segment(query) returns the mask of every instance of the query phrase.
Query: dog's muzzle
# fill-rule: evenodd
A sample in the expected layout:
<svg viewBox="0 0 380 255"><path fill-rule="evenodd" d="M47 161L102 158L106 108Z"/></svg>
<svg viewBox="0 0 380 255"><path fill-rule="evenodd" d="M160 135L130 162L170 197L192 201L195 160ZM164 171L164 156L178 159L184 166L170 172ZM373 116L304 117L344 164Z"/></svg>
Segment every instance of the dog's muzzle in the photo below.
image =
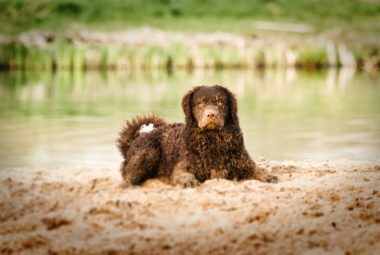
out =
<svg viewBox="0 0 380 255"><path fill-rule="evenodd" d="M199 128L204 129L209 129L213 130L216 129L220 129L223 127L224 123L224 122L218 109L215 107L209 106L211 107L206 107L201 115L201 117L198 123Z"/></svg>

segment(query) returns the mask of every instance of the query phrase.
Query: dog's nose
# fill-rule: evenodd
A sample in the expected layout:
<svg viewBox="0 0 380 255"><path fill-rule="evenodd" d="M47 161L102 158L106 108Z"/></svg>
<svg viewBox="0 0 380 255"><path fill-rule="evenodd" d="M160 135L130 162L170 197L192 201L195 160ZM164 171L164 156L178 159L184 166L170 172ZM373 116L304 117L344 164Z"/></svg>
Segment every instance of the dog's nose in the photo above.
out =
<svg viewBox="0 0 380 255"><path fill-rule="evenodd" d="M216 119L218 115L218 113L217 109L214 109L213 107L210 107L206 108L202 115L204 115L202 116L208 119Z"/></svg>
<svg viewBox="0 0 380 255"><path fill-rule="evenodd" d="M207 117L212 118L216 117L215 116L215 113L211 112L209 112L208 114L207 112Z"/></svg>

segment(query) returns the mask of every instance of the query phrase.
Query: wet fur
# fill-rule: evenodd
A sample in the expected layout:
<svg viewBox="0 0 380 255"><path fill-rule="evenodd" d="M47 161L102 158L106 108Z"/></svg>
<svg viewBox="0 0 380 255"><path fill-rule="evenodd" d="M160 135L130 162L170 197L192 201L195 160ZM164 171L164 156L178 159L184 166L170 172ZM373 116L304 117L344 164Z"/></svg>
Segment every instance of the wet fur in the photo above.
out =
<svg viewBox="0 0 380 255"><path fill-rule="evenodd" d="M121 165L120 170L126 185L137 185L149 178L159 178L172 184L186 187L193 186L212 178L223 178L234 180L256 179L267 182L276 182L278 178L269 174L264 170L257 168L255 162L251 159L244 146L243 136L239 124L237 113L237 104L234 95L226 88L217 85L212 87L200 86L194 88L183 97L182 106L185 116L185 124L177 123L169 124L157 116L138 117L128 122L122 130L117 141L117 145L124 159ZM207 91L208 87L221 91L227 95L226 105L228 112L226 116L225 124L221 130L213 130L205 131L199 128L192 113L194 97L194 93L198 91L198 95L203 91ZM155 127L153 131L146 133L138 133L141 125L153 123Z"/></svg>

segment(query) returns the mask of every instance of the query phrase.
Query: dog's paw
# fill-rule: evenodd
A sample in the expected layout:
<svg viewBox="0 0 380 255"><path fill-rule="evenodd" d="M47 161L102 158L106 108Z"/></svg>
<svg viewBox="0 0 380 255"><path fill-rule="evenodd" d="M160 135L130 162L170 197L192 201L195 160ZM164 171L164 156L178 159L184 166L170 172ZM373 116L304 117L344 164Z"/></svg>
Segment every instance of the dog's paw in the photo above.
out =
<svg viewBox="0 0 380 255"><path fill-rule="evenodd" d="M255 170L253 178L254 179L258 180L262 182L273 183L277 183L279 180L280 179L276 176L269 173L266 169L259 167L258 166Z"/></svg>
<svg viewBox="0 0 380 255"><path fill-rule="evenodd" d="M120 188L125 189L130 188L134 186L128 179L124 179L124 181L120 184Z"/></svg>
<svg viewBox="0 0 380 255"><path fill-rule="evenodd" d="M218 170L216 169L211 169L210 178L211 179L227 179L228 175L228 171L225 169Z"/></svg>
<svg viewBox="0 0 380 255"><path fill-rule="evenodd" d="M279 182L279 178L276 176L272 175L268 175L266 179L266 182L271 183L277 183Z"/></svg>
<svg viewBox="0 0 380 255"><path fill-rule="evenodd" d="M177 174L173 179L173 183L176 185L178 185L185 188L189 188L194 187L199 185L200 183L195 177L193 174L187 173L179 173L181 174Z"/></svg>

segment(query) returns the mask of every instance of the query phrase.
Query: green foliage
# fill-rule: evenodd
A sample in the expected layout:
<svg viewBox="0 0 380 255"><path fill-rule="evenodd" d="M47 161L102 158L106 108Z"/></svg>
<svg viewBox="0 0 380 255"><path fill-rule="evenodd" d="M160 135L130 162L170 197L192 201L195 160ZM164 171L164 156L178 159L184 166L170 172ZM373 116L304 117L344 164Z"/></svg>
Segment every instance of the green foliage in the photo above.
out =
<svg viewBox="0 0 380 255"><path fill-rule="evenodd" d="M18 33L22 31L33 29L60 29L65 30L74 26L105 26L109 28L132 27L147 25L170 29L193 30L223 30L227 31L236 30L247 32L252 31L252 26L246 26L248 20L271 20L279 22L285 21L294 22L304 22L314 25L319 29L326 29L332 26L363 31L380 32L380 1L340 0L255 0L248 1L244 0L161 0L125 0L121 1L113 0L38 0L31 1L24 0L0 0L0 33Z"/></svg>
<svg viewBox="0 0 380 255"><path fill-rule="evenodd" d="M326 49L317 47L318 48L314 47L310 46L311 47L305 47L302 49L300 49L298 59L298 64L309 69L313 69L322 67L327 65L328 63Z"/></svg>
<svg viewBox="0 0 380 255"><path fill-rule="evenodd" d="M279 48L274 45L266 45L260 48L253 44L242 46L231 44L200 44L188 45L176 42L168 42L164 44L152 43L128 45L120 44L75 44L63 37L58 37L57 41L42 48L32 45L26 46L18 41L0 45L0 67L4 69L35 70L51 70L55 69L76 71L85 70L132 70L143 69L147 70L166 69L181 69L206 68L219 69L269 67L283 67L296 65L307 69L316 69L328 66L327 49L319 45L303 45L293 46L292 50L296 56L296 63L287 61L285 56L288 49ZM361 61L377 61L380 57L378 47L365 47L365 51L358 49L354 50L355 58Z"/></svg>

